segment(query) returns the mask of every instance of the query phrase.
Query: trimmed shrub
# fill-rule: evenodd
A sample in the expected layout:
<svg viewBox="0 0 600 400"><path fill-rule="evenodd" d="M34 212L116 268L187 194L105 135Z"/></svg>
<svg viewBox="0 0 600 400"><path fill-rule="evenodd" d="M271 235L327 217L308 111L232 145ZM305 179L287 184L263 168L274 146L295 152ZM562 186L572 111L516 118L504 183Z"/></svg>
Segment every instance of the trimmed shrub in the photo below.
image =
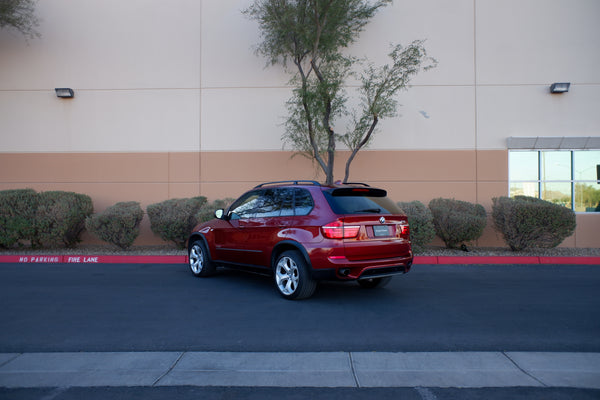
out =
<svg viewBox="0 0 600 400"><path fill-rule="evenodd" d="M576 227L576 217L574 212L566 207L536 198L524 196L516 196L512 198L506 197L493 198L492 216L496 230L501 233L508 246L514 251L518 251L530 248L552 248L558 246L566 238L572 235Z"/></svg>
<svg viewBox="0 0 600 400"><path fill-rule="evenodd" d="M152 204L147 207L147 211L151 224L151 230L165 241L172 241L178 247L183 249L192 230L198 224L198 213L203 205L206 203L206 198L200 195L199 197L167 200L159 203Z"/></svg>
<svg viewBox="0 0 600 400"><path fill-rule="evenodd" d="M225 199L219 199L212 201L214 202L206 203L200 208L200 210L197 215L198 221L200 223L209 221L215 218L214 214L216 210L221 209L226 209L236 200L232 198L227 198Z"/></svg>
<svg viewBox="0 0 600 400"><path fill-rule="evenodd" d="M415 252L419 252L423 250L426 245L432 241L435 236L435 230L433 222L433 214L421 201L413 201L411 202L398 202L398 206L404 211L408 218L412 247Z"/></svg>
<svg viewBox="0 0 600 400"><path fill-rule="evenodd" d="M100 213L87 217L85 225L86 229L103 241L117 246L122 249L126 249L130 247L138 236L140 232L140 224L143 218L144 214L139 202L119 202Z"/></svg>
<svg viewBox="0 0 600 400"><path fill-rule="evenodd" d="M39 201L35 219L35 236L32 241L32 246L44 246L57 247L61 245L68 247L74 247L77 243L81 242L81 235L85 228L85 219L93 213L93 204L91 198L86 195L71 192L55 191L49 191L38 194Z"/></svg>
<svg viewBox="0 0 600 400"><path fill-rule="evenodd" d="M35 217L38 201L38 194L32 189L18 189L10 190L0 191L0 247L11 247L21 240L31 240L35 231Z"/></svg>
<svg viewBox="0 0 600 400"><path fill-rule="evenodd" d="M438 198L430 201L429 206L434 218L434 225L436 233L444 242L447 248L458 248L461 243L478 239L482 234L487 222L485 209L481 205L453 199Z"/></svg>

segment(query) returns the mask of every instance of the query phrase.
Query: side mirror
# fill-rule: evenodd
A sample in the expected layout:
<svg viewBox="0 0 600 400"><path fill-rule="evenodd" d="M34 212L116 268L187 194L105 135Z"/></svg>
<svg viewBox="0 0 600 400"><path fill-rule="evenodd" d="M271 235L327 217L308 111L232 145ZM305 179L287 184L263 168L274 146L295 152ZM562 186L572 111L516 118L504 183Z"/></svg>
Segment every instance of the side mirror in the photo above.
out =
<svg viewBox="0 0 600 400"><path fill-rule="evenodd" d="M223 209L219 209L217 210L216 210L214 214L217 219L222 219L222 218L224 214L224 210Z"/></svg>

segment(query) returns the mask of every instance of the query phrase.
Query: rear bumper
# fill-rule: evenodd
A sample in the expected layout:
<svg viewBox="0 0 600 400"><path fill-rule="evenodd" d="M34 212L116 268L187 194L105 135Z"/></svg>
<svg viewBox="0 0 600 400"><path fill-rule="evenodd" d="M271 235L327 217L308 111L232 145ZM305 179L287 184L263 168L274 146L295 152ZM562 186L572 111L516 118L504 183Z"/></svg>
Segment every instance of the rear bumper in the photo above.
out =
<svg viewBox="0 0 600 400"><path fill-rule="evenodd" d="M312 267L313 277L318 280L354 280L378 278L403 274L407 273L411 268L414 257L401 257L397 258L380 260L375 260L370 262L364 261L353 262L346 259L340 259L328 260L328 265L324 268Z"/></svg>
<svg viewBox="0 0 600 400"><path fill-rule="evenodd" d="M376 268L366 269L358 278L358 280L365 279L369 279L385 277L408 273L411 267L412 262L411 264L402 265L393 267L381 268Z"/></svg>

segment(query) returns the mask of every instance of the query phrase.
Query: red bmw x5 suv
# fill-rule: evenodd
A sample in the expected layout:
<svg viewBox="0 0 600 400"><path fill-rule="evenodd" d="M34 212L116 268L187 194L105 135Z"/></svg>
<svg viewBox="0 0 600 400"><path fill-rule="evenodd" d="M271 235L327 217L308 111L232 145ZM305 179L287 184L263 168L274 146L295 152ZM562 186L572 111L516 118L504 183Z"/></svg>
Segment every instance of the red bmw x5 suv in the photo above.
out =
<svg viewBox="0 0 600 400"><path fill-rule="evenodd" d="M216 210L214 220L195 227L188 241L189 265L194 275L201 277L213 275L218 266L231 266L263 271L273 275L276 288L283 297L289 299L308 298L313 294L318 280L356 280L363 287L371 288L387 284L393 275L409 272L413 260L407 216L386 196L386 191L363 184L323 185L317 182L299 180L264 183L245 193L226 210Z"/></svg>

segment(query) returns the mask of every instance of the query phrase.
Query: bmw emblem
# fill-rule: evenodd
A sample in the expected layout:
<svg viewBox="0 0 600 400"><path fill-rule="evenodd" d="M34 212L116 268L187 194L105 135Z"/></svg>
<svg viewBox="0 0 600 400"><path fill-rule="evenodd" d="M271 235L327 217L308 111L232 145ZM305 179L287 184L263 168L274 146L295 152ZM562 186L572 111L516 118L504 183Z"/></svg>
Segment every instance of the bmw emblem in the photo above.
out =
<svg viewBox="0 0 600 400"><path fill-rule="evenodd" d="M384 217L381 217L379 220L380 223L383 224L387 221L386 220Z"/></svg>

